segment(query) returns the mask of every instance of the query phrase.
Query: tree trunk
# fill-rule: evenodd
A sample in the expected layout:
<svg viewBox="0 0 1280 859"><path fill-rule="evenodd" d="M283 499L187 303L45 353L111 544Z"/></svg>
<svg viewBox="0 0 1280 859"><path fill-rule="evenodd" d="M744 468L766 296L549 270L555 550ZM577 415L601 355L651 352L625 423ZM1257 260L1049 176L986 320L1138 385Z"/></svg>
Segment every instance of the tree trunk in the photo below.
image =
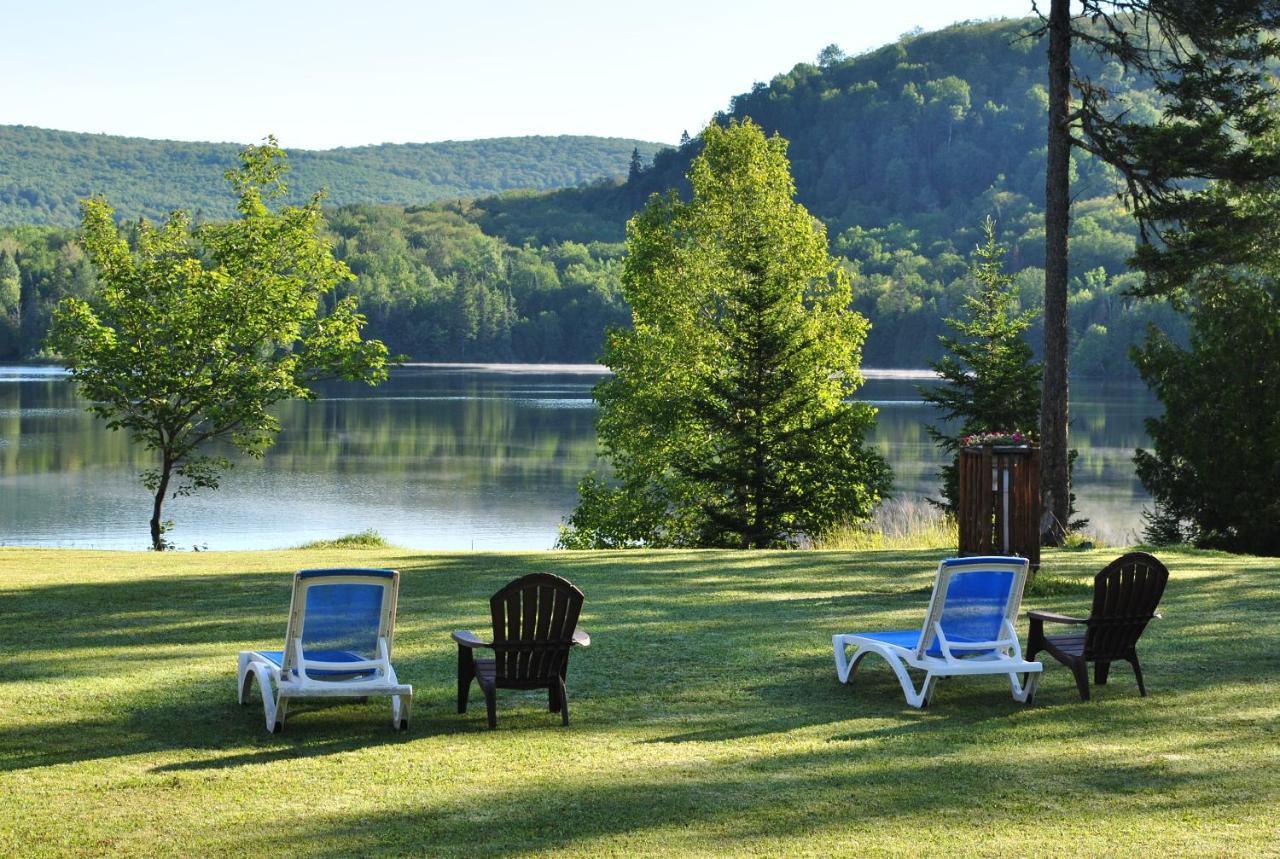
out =
<svg viewBox="0 0 1280 859"><path fill-rule="evenodd" d="M166 546L163 536L161 522L162 508L174 465L166 459L163 463L159 480L153 502L153 513L150 522L150 529L152 544L151 548L155 551L164 551Z"/></svg>
<svg viewBox="0 0 1280 859"><path fill-rule="evenodd" d="M1070 23L1069 0L1052 0L1049 17L1048 79L1049 87L1045 213L1044 375L1042 389L1041 424L1042 471L1041 490L1047 527L1041 527L1050 544L1060 543L1065 533L1069 509L1067 303L1068 264L1070 133L1068 118L1070 107Z"/></svg>

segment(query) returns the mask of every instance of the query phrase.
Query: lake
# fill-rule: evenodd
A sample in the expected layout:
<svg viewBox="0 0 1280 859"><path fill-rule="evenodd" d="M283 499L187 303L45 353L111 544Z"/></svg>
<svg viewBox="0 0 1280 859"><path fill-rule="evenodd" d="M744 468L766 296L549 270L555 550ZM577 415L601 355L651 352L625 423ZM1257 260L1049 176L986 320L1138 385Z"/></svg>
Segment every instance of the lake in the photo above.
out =
<svg viewBox="0 0 1280 859"><path fill-rule="evenodd" d="M399 369L379 389L347 384L327 384L316 401L285 403L278 411L283 428L276 445L260 461L237 456L220 489L166 502L166 517L176 521L170 538L178 548L239 549L279 548L372 528L397 545L423 549L460 550L547 549L554 543L558 526L574 505L578 477L601 464L597 457L591 388L599 378L599 368L566 366L462 366L416 365ZM153 464L149 455L87 413L67 376L58 367L0 367L0 545L64 546L141 550L148 545L149 497L136 475ZM1149 500L1132 472L1132 450L1147 442L1141 421L1159 406L1141 383L1072 382L1072 444L1081 451L1075 470L1077 505L1095 533L1112 543L1132 542L1141 529L1140 511ZM872 371L859 395L880 409L873 442L894 466L896 495L915 498L935 491L939 457L924 429L934 415L915 390L921 379Z"/></svg>

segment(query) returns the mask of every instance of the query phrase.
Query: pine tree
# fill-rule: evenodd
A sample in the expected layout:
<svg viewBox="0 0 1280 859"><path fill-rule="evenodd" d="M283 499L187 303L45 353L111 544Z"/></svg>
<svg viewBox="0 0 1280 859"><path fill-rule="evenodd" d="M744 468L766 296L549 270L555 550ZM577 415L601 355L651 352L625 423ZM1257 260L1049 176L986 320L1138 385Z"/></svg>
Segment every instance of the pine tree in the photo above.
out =
<svg viewBox="0 0 1280 859"><path fill-rule="evenodd" d="M637 179L642 173L644 168L641 156L637 147L633 147L633 151L630 159L628 179L630 181Z"/></svg>
<svg viewBox="0 0 1280 859"><path fill-rule="evenodd" d="M693 197L686 204L674 193L655 197L629 224L622 288L632 311L632 328L611 332L604 361L615 373L597 387L599 439L615 470L613 485L589 476L580 487L582 498L560 540L563 546L689 545L758 548L792 545L843 520L865 518L891 483L887 463L862 443L874 420L874 409L850 398L861 382L859 355L869 326L850 307L849 278L829 255L825 231L795 199L784 139L764 135L750 120L707 127L703 150L688 171Z"/></svg>
<svg viewBox="0 0 1280 859"><path fill-rule="evenodd" d="M1016 312L1016 290L1012 278L1003 271L1007 249L997 242L994 223L989 217L983 225L985 242L975 249L971 275L977 289L965 297L960 316L944 320L956 335L939 337L946 354L931 366L943 380L941 385L919 387L922 398L938 407L944 421L955 422L951 432L930 425L926 431L947 455L948 461L940 470L942 500L935 503L954 514L958 501L958 478L955 458L965 436L983 433L1017 433L1032 440L1038 428L1041 366L1033 361L1032 350L1023 335L1031 324L1035 311Z"/></svg>

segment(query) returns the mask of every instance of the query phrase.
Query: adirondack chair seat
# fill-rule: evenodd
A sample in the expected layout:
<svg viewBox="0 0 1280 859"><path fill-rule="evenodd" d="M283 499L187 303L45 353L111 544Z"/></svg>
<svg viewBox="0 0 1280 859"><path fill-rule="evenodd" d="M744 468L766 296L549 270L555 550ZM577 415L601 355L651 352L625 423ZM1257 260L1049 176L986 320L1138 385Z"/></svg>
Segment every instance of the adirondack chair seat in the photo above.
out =
<svg viewBox="0 0 1280 859"><path fill-rule="evenodd" d="M456 631L451 635L458 647L458 713L466 713L472 680L479 685L485 698L489 728L496 728L496 692L499 688L520 690L548 689L548 710L561 713L562 725L569 725L569 710L566 684L568 660L571 648L590 646L590 636L576 626L584 598L582 592L564 578L539 572L515 580L493 595L490 601L494 637L487 641L470 631ZM492 658L475 656L478 649L491 649L495 654Z"/></svg>
<svg viewBox="0 0 1280 859"><path fill-rule="evenodd" d="M1167 583L1169 570L1157 559L1146 552L1133 552L1116 559L1095 576L1094 597L1090 616L1083 618L1037 610L1029 611L1028 659L1043 651L1072 670L1081 700L1090 700L1087 663L1094 662L1094 681L1096 685L1106 685L1112 661L1126 661L1132 666L1140 695L1145 696L1146 692L1141 666L1136 650L1136 643L1150 621L1161 616L1156 609ZM1046 623L1075 627L1071 631L1053 635L1045 633Z"/></svg>

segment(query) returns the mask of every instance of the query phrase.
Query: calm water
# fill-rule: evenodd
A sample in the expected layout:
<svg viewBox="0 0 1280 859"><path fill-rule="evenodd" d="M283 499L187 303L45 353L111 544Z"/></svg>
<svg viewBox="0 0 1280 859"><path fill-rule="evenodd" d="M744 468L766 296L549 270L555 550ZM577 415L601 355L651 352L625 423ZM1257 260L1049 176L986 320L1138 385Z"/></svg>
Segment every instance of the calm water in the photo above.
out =
<svg viewBox="0 0 1280 859"><path fill-rule="evenodd" d="M407 367L378 389L347 385L329 385L317 401L288 403L279 410L283 427L277 444L259 461L238 457L219 490L167 502L166 516L176 521L170 537L181 548L237 549L285 547L373 527L399 546L436 549L544 549L554 542L558 525L574 504L576 480L597 462L590 390L599 376L584 367ZM145 549L150 500L136 478L152 461L123 434L108 431L88 414L63 372L52 368L0 367L0 544ZM1146 441L1141 422L1157 405L1140 384L1073 383L1073 443L1081 450L1076 469L1077 502L1098 533L1115 543L1130 540L1140 527L1139 511L1147 499L1132 473L1132 449ZM899 496L933 492L938 458L923 428L933 415L916 393L917 379L872 378L859 394L881 409L875 443L894 466Z"/></svg>

